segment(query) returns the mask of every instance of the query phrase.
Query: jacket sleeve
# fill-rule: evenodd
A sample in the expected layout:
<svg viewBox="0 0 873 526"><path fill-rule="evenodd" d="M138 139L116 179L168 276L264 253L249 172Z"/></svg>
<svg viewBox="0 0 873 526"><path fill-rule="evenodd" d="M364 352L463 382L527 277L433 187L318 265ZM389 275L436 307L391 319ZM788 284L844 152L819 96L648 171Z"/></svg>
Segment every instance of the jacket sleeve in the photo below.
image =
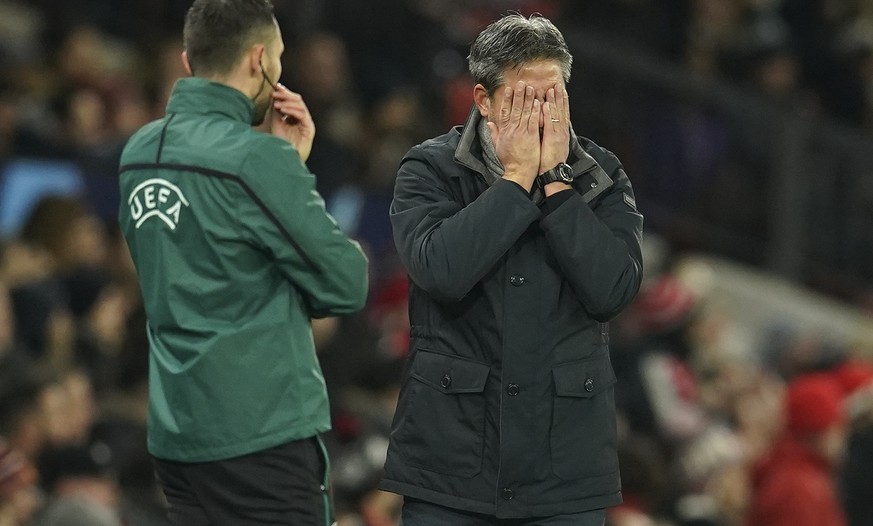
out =
<svg viewBox="0 0 873 526"><path fill-rule="evenodd" d="M577 296L592 317L600 321L607 321L620 312L636 295L642 279L642 261L641 248L643 217L636 210L632 187L620 164L611 175L614 184L592 209L577 191L541 220L540 224L562 271Z"/></svg>
<svg viewBox="0 0 873 526"><path fill-rule="evenodd" d="M420 147L415 147L402 160L395 184L394 197L390 211L394 239L399 255L413 282L441 302L459 302L493 267L513 244L540 215L539 209L518 185L506 180L499 180L465 207L453 197L449 189L449 181L439 173Z"/></svg>
<svg viewBox="0 0 873 526"><path fill-rule="evenodd" d="M277 144L278 139L270 138L271 142L256 149L247 156L243 166L248 197L247 212L240 212L241 223L248 239L267 253L286 277L302 295L313 318L346 314L362 309L366 301L368 290L368 261L359 244L345 236L325 209L324 201L315 188L315 179L290 145Z"/></svg>

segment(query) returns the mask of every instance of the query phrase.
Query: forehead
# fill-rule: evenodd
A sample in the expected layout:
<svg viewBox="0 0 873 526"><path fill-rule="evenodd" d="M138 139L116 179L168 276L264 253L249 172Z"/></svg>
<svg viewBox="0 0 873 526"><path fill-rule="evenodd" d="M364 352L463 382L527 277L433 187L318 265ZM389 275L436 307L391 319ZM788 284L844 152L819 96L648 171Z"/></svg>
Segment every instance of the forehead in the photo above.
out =
<svg viewBox="0 0 873 526"><path fill-rule="evenodd" d="M539 60L528 62L512 68L507 68L503 73L504 85L513 85L520 80L528 84L536 86L550 86L563 81L563 77L561 67L559 62L555 60Z"/></svg>

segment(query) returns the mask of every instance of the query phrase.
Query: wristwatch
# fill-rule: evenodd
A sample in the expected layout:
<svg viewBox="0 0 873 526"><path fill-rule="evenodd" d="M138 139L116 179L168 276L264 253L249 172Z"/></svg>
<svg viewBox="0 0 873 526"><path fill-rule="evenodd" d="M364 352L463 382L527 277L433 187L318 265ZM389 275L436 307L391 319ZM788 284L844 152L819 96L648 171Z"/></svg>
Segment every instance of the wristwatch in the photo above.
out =
<svg viewBox="0 0 873 526"><path fill-rule="evenodd" d="M562 162L557 165L553 168L543 173L538 176L543 187L548 184L554 182L562 182L569 185L574 179L573 169L567 164Z"/></svg>

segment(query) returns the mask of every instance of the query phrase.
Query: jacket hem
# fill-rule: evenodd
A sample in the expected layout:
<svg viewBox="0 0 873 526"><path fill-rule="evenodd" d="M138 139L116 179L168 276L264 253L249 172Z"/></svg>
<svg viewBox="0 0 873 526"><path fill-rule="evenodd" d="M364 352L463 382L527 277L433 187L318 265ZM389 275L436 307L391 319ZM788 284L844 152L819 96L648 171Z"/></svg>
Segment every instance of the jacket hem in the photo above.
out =
<svg viewBox="0 0 873 526"><path fill-rule="evenodd" d="M485 503L442 493L427 489L391 480L383 479L379 485L379 489L397 494L422 500L442 506L465 511L490 515L494 515L496 510L493 503Z"/></svg>
<svg viewBox="0 0 873 526"><path fill-rule="evenodd" d="M187 463L218 461L242 456L271 448L292 441L306 439L329 430L331 425L327 424L281 434L277 434L218 447L173 446L159 445L149 437L148 444L148 450L151 455L159 459Z"/></svg>
<svg viewBox="0 0 873 526"><path fill-rule="evenodd" d="M404 496L463 511L484 514L501 519L531 518L583 512L606 508L620 504L623 500L620 491L568 501L553 502L531 505L520 505L513 509L501 509L493 503L477 501L443 493L393 480L383 479L379 485L379 489Z"/></svg>
<svg viewBox="0 0 873 526"><path fill-rule="evenodd" d="M497 518L518 518L537 517L584 512L611 507L622 503L623 499L620 491L608 494L595 496L569 501L556 502L531 505L526 505L523 510L518 513L512 511L502 512L498 512Z"/></svg>

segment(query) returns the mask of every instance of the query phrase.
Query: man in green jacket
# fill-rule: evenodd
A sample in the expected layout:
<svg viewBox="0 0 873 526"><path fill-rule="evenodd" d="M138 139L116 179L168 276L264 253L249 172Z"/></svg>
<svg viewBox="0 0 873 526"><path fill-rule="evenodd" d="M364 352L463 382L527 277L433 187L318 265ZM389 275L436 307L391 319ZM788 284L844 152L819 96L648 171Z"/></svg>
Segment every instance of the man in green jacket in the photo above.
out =
<svg viewBox="0 0 873 526"><path fill-rule="evenodd" d="M326 455L317 435L330 428L327 394L313 344L310 319L353 312L363 307L367 293L367 261L359 245L342 234L315 189L315 179L305 165L316 130L302 97L273 81L281 76L282 37L269 0L196 0L185 17L183 61L191 77L177 81L163 118L144 127L131 138L122 155L120 170L120 222L138 272L148 323L150 362L148 445L168 501L171 522L188 526L268 524L324 525L330 522ZM252 129L269 115L272 135Z"/></svg>

